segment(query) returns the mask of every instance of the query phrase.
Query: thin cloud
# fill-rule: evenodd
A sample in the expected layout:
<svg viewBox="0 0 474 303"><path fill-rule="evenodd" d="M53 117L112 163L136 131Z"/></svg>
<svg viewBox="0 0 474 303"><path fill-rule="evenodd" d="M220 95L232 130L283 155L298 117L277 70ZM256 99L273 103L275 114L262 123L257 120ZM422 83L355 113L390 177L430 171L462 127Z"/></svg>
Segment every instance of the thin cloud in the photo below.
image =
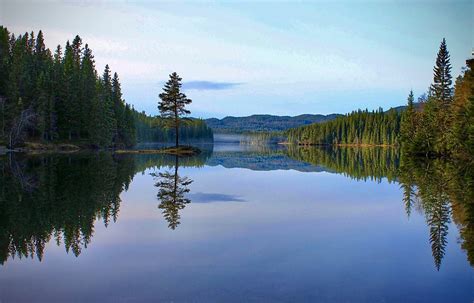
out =
<svg viewBox="0 0 474 303"><path fill-rule="evenodd" d="M237 86L242 85L242 83L226 82L201 81L191 81L183 83L183 88L187 90L224 90L231 89Z"/></svg>

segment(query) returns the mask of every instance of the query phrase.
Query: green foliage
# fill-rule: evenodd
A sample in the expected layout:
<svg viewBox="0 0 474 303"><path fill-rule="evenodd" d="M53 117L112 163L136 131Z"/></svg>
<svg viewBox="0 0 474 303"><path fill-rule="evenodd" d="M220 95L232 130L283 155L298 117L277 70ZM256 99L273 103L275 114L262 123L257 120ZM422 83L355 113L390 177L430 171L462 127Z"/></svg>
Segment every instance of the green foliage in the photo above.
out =
<svg viewBox="0 0 474 303"><path fill-rule="evenodd" d="M288 130L287 134L289 142L307 145L397 145L399 142L399 133L401 116L399 112L393 109L385 112L380 108L379 110L370 112L367 110L363 111L359 110L324 123L315 123L310 125Z"/></svg>
<svg viewBox="0 0 474 303"><path fill-rule="evenodd" d="M175 141L175 129L169 128L163 118L159 117L154 117L147 115L143 112L140 113L133 110L133 117L136 128L136 139L138 143L155 142L171 142ZM204 141L208 142L213 140L213 131L209 128L204 120L200 119L193 119L191 118L186 120L186 124L180 124L179 126L180 142L187 142Z"/></svg>
<svg viewBox="0 0 474 303"><path fill-rule="evenodd" d="M136 141L135 127L132 110L123 102L117 73L112 80L110 70L107 65L103 77L99 78L95 68L94 56L87 44L83 47L82 39L77 35L72 42L67 41L63 55L61 46L58 46L53 56L50 50L45 47L43 32L39 32L36 39L33 32L16 37L4 27L0 27L0 111L1 123L0 140L6 141L7 134L21 122L19 118L25 110L34 111L35 123L26 129L26 140L54 142L59 141L78 141L84 144L104 148L114 146L133 146Z"/></svg>
<svg viewBox="0 0 474 303"><path fill-rule="evenodd" d="M474 58L466 61L467 68L465 70L463 75L459 76L456 81L453 101L451 109L451 117L452 123L449 135L450 135L448 143L451 151L457 156L463 158L468 158L474 156Z"/></svg>
<svg viewBox="0 0 474 303"><path fill-rule="evenodd" d="M190 104L192 100L187 98L185 94L181 92L181 88L182 84L181 82L182 78L180 78L176 72L171 73L169 76L170 78L165 85L161 94L159 94L160 101L158 106L162 119L166 126L175 130L175 139L176 147L179 147L179 142L180 126L183 122L182 117L191 113L186 109L186 105Z"/></svg>
<svg viewBox="0 0 474 303"><path fill-rule="evenodd" d="M442 105L447 106L451 102L452 98L452 81L451 70L450 57L449 53L447 49L446 40L443 38L442 42L441 42L434 69L434 76L433 83L430 88L434 98L439 101Z"/></svg>
<svg viewBox="0 0 474 303"><path fill-rule="evenodd" d="M416 114L414 106L414 98L413 91L410 91L408 98L408 104L405 110L403 111L401 119L400 130L401 142L408 142L412 140L415 136L414 130L416 122ZM414 145L404 145L404 147L410 147Z"/></svg>
<svg viewBox="0 0 474 303"><path fill-rule="evenodd" d="M453 94L450 59L445 40L442 40L434 69L434 79L427 98L423 101L419 111L414 111L410 106L410 100L407 108L403 114L401 132L403 151L410 155L439 156L461 158L472 162L474 153L472 142L474 127L474 113L472 104L474 96L474 74L473 70L474 60L466 60L467 67L462 75L457 78Z"/></svg>

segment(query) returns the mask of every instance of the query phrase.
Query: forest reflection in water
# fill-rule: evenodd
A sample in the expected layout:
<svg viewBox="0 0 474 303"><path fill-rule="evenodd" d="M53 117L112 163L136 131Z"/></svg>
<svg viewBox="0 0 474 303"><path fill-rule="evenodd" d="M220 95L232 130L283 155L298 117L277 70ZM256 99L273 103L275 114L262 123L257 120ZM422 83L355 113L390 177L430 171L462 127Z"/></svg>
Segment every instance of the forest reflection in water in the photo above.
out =
<svg viewBox="0 0 474 303"><path fill-rule="evenodd" d="M474 266L474 165L470 163L458 163L440 159L412 158L402 156L396 149L388 148L338 148L334 149L298 148L289 148L289 156L299 160L324 166L336 172L358 180L365 180L369 179L379 181L384 177L390 182L398 182L403 192L403 203L408 219L414 209L424 214L429 233L429 239L435 266L439 271L447 244L448 226L452 219L459 229L462 249L466 251L468 260L471 266Z"/></svg>
<svg viewBox="0 0 474 303"><path fill-rule="evenodd" d="M178 157L170 155L114 155L110 153L82 154L53 154L25 156L10 154L0 158L0 261L2 265L11 257L37 257L41 262L47 242L54 241L77 256L89 245L94 233L94 226L99 219L105 226L119 219L120 194L128 189L135 175L152 169L151 177L155 178L157 210L161 212L170 229L177 229L181 220L180 212L191 202L190 186L193 180L179 172L180 167L222 166L228 168L238 167L254 170L294 170L302 172L325 172L341 174L358 181L373 180L380 182L385 178L390 182L399 184L404 196L399 206L404 207L408 218L415 211L423 213L425 218L435 267L439 270L446 250L449 223L453 221L460 230L460 246L466 251L469 264L474 267L474 198L473 165L450 162L438 159L410 159L402 157L396 149L386 148L337 148L333 149L292 147L276 149L266 147L241 151L214 151L207 149L197 157Z"/></svg>

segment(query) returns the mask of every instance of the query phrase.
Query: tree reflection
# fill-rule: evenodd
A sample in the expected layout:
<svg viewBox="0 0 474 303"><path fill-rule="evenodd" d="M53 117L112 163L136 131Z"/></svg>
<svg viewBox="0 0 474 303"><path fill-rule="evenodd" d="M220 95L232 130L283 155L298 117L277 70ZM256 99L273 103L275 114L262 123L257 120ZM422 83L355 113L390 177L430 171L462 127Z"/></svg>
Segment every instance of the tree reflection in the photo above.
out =
<svg viewBox="0 0 474 303"><path fill-rule="evenodd" d="M439 270L445 253L449 225L453 219L459 229L462 242L462 248L466 250L471 266L474 266L473 257L473 239L472 235L473 221L473 215L472 211L474 200L472 176L473 168L472 164L450 162L441 159L402 158L399 174L399 181L404 192L404 200L406 205L408 197L415 197L419 207L424 213L429 230L429 239L436 268ZM411 211L407 209L407 216Z"/></svg>
<svg viewBox="0 0 474 303"><path fill-rule="evenodd" d="M474 267L474 164L454 162L441 159L411 158L401 154L394 148L359 147L349 148L312 148L290 147L287 152L289 157L318 166L322 166L337 173L359 180L375 180L379 182L384 178L391 182L398 182L403 193L402 200L407 216L410 217L414 209L418 209L424 214L429 233L429 240L435 267L439 271L445 254L449 225L453 221L460 230L461 246L467 253L470 264Z"/></svg>
<svg viewBox="0 0 474 303"><path fill-rule="evenodd" d="M134 170L133 159L125 158L120 160L114 159L112 155L103 153L92 155L54 155L26 157L19 157L11 153L0 162L0 264L4 263L9 257L36 257L42 260L46 244L53 238L59 247L62 242L67 252L71 251L77 257L83 249L88 247L94 232L94 224L97 219L101 219L106 227L111 220L116 221L119 211L120 201L119 194L126 188L133 178Z"/></svg>
<svg viewBox="0 0 474 303"><path fill-rule="evenodd" d="M110 153L90 153L34 155L26 156L11 153L0 157L0 264L4 264L9 258L37 257L41 262L46 244L54 240L58 246L63 245L66 251L78 256L90 245L94 232L94 226L97 220L101 220L106 227L118 219L121 204L120 195L122 191L127 190L135 174L152 167L157 168L176 164L176 159L168 155L114 155ZM187 190L180 191L178 186L188 186L190 179L177 177L177 164L175 170L175 174L163 175L163 188L166 188L165 178L173 181L168 185L177 184L176 188L172 188L176 194L167 197L164 190L162 207L167 219L174 228L179 224L179 211L189 201L183 197ZM200 156L182 159L181 166L202 166L210 156L213 150L205 150ZM176 202L171 205L172 197Z"/></svg>
<svg viewBox="0 0 474 303"><path fill-rule="evenodd" d="M312 164L316 166L322 166L331 171L342 174L356 180L374 180L379 182L384 178L391 182L396 180L400 157L398 150L394 148L366 147L336 147L306 148L295 146L289 146L287 152L289 157L295 159Z"/></svg>
<svg viewBox="0 0 474 303"><path fill-rule="evenodd" d="M185 208L185 206L191 202L185 195L191 190L187 187L194 181L186 177L180 177L178 173L179 163L177 154L175 157L174 171L161 172L157 174L152 174L157 180L155 186L159 188L157 197L160 202L158 208L162 210L162 214L168 223L168 227L174 230L180 223L180 216L179 211Z"/></svg>

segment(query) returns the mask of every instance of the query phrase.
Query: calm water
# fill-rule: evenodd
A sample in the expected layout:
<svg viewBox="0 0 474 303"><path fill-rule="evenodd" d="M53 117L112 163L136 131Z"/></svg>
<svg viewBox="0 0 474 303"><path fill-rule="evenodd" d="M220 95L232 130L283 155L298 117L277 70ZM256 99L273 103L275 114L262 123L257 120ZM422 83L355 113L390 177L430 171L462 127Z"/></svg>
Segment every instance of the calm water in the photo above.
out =
<svg viewBox="0 0 474 303"><path fill-rule="evenodd" d="M400 159L396 150L371 148L330 150L241 146L237 144L208 145L205 152L198 157L186 158L158 155L129 155L93 154L16 156L0 157L0 302L472 302L474 298L474 184L470 167L440 161L416 162Z"/></svg>

